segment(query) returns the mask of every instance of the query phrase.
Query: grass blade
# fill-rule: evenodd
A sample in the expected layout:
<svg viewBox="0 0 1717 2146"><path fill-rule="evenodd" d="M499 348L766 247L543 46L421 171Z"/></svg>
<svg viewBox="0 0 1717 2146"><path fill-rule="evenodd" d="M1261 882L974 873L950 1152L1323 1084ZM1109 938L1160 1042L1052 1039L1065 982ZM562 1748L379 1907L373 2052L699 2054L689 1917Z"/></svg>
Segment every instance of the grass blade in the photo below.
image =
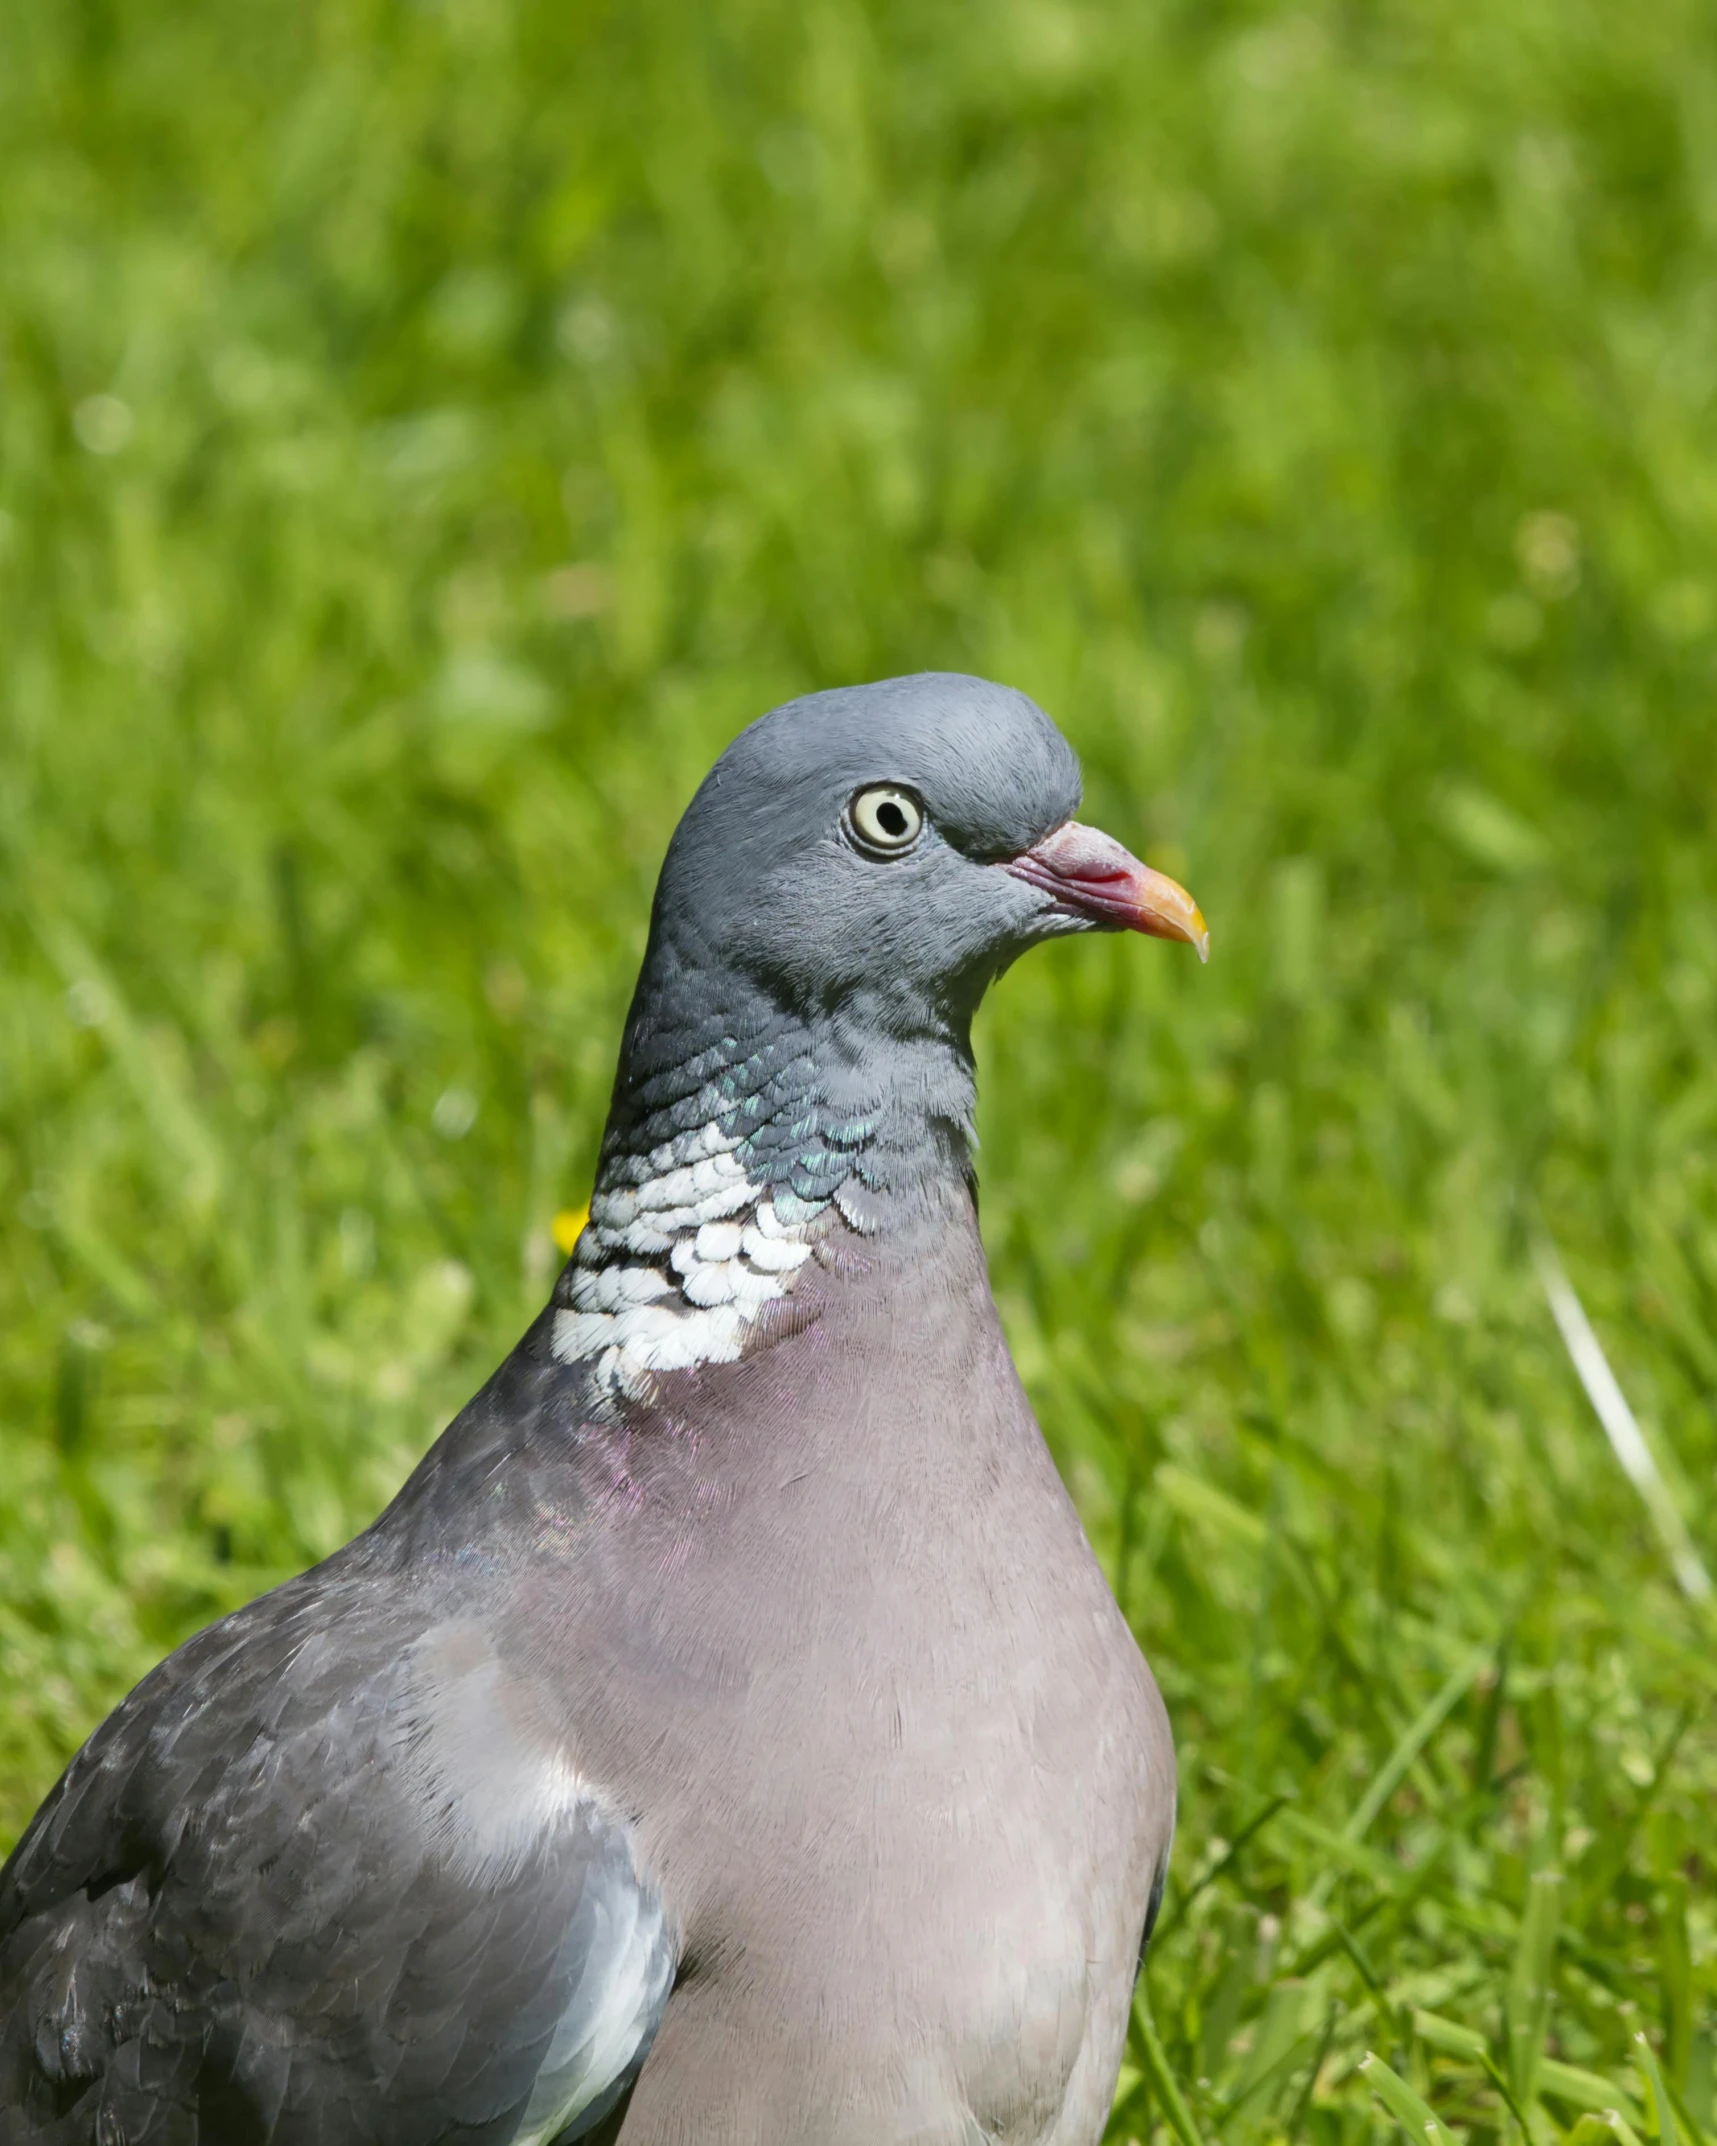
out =
<svg viewBox="0 0 1717 2146"><path fill-rule="evenodd" d="M1690 1600L1705 1602L1712 1597L1712 1583L1679 1510L1550 1238L1540 1230L1532 1239L1533 1259L1550 1309L1570 1359L1622 1469L1639 1494L1667 1550L1678 1583Z"/></svg>
<svg viewBox="0 0 1717 2146"><path fill-rule="evenodd" d="M1680 2135L1663 2077L1647 2036L1641 2031L1634 2036L1636 2057L1648 2088L1648 2096L1660 2146L1680 2146Z"/></svg>
<svg viewBox="0 0 1717 2146"><path fill-rule="evenodd" d="M1418 2009L1413 2015L1414 2028L1420 2039L1439 2053L1473 2061L1482 2061L1489 2053L1489 2045L1482 2034L1428 2011Z"/></svg>
<svg viewBox="0 0 1717 2146"><path fill-rule="evenodd" d="M1454 2146L1453 2136L1416 2092L1386 2063L1369 2050L1361 2060L1358 2069L1389 2112L1410 2136L1430 2142L1432 2146Z"/></svg>
<svg viewBox="0 0 1717 2146"><path fill-rule="evenodd" d="M1643 2146L1637 2133L1614 2108L1605 2111L1584 2114L1566 2137L1564 2146Z"/></svg>
<svg viewBox="0 0 1717 2146"><path fill-rule="evenodd" d="M1530 1882L1513 1966L1505 1999L1507 2030L1507 2070L1511 2091L1523 2110L1530 2110L1535 2102L1549 2008L1556 1947L1560 1921L1562 1876L1557 1869L1535 1872Z"/></svg>
<svg viewBox="0 0 1717 2146"><path fill-rule="evenodd" d="M1644 2124L1644 2115L1627 2090L1613 2081L1590 2071L1545 2057L1539 2064L1538 2085L1540 2094L1561 2100L1582 2113L1619 2112L1636 2130Z"/></svg>
<svg viewBox="0 0 1717 2146"><path fill-rule="evenodd" d="M1175 2079L1154 2023L1145 1984L1142 1977L1136 1989L1133 2007L1133 2022L1140 2049L1143 2070L1152 2092L1170 2126L1184 2146L1204 2146L1203 2139Z"/></svg>
<svg viewBox="0 0 1717 2146"><path fill-rule="evenodd" d="M1411 1766L1465 1694L1489 1658L1488 1650L1475 1655L1452 1674L1403 1734L1343 1828L1344 1838L1355 1841L1361 1839L1404 1779Z"/></svg>
<svg viewBox="0 0 1717 2146"><path fill-rule="evenodd" d="M1408 1726L1342 1828L1339 1842L1347 1848L1356 1847L1424 1750L1490 1659L1489 1650L1476 1653L1453 1673ZM1336 1881L1337 1870L1327 1866L1312 1888L1309 1897L1314 1904L1322 1905Z"/></svg>

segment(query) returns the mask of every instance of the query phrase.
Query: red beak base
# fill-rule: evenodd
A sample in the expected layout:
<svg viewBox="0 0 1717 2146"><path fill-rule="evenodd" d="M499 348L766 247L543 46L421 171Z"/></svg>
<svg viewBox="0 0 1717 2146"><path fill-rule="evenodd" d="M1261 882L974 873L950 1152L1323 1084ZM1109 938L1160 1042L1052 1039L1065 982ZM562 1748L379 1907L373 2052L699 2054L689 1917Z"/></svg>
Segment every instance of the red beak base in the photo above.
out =
<svg viewBox="0 0 1717 2146"><path fill-rule="evenodd" d="M1027 851L1005 863L1003 870L1051 895L1061 907L1088 920L1099 929L1128 930L1190 944L1207 961L1210 935L1196 902L1177 882L1143 864L1117 841L1098 830L1072 820Z"/></svg>

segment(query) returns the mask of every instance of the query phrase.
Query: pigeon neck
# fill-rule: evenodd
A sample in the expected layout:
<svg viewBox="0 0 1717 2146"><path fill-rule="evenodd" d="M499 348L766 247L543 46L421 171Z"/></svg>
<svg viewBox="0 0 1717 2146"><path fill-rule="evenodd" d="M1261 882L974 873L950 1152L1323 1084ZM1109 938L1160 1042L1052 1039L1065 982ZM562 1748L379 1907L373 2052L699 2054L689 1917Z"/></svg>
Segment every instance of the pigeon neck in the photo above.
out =
<svg viewBox="0 0 1717 2146"><path fill-rule="evenodd" d="M752 1342L765 1308L790 1294L800 1271L838 1224L880 1245L946 1213L949 1192L969 1201L975 1084L964 1023L940 1033L891 1033L873 1006L849 1003L807 1020L754 993L726 1010L671 1022L642 985L628 1025L588 1223L555 1291L554 1351L565 1362L590 1362L603 1388L641 1395L655 1373L737 1360Z"/></svg>

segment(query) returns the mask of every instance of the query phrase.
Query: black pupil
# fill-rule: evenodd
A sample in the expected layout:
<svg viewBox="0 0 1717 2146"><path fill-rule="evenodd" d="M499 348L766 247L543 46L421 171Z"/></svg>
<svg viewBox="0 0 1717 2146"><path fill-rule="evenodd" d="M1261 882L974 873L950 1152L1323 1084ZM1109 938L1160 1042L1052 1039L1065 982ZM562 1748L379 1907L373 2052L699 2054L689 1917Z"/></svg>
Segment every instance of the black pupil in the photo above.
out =
<svg viewBox="0 0 1717 2146"><path fill-rule="evenodd" d="M899 839L908 832L908 822L906 813L898 802L890 800L881 803L876 809L876 820L882 831L891 838Z"/></svg>

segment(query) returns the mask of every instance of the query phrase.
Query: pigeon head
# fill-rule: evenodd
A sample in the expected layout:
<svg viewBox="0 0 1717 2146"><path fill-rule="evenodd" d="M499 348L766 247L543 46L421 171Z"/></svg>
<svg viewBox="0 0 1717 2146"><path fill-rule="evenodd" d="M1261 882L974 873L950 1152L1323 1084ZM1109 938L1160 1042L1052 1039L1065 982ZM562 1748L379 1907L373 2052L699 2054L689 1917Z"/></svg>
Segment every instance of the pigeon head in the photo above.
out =
<svg viewBox="0 0 1717 2146"><path fill-rule="evenodd" d="M810 1024L829 1019L898 1039L960 1036L988 982L1038 940L1080 931L1130 928L1204 945L1204 924L1189 896L1104 836L1071 824L1082 792L1077 757L1047 715L1022 693L972 677L928 674L803 697L759 719L728 748L699 790L673 838L657 893L650 967L704 980L716 992L753 989Z"/></svg>
<svg viewBox="0 0 1717 2146"><path fill-rule="evenodd" d="M804 697L764 715L726 749L677 827L659 880L647 953L628 1020L589 1221L555 1294L555 1351L566 1363L595 1363L598 1385L638 1394L657 1373L736 1359L764 1306L784 1293L835 1222L873 1239L933 1216L968 1187L975 1092L969 1023L988 982L1032 944L1078 931L1127 929L1207 947L1203 919L1187 893L1073 816L1081 791L1077 758L1048 717L1025 695L972 677L928 674Z"/></svg>

